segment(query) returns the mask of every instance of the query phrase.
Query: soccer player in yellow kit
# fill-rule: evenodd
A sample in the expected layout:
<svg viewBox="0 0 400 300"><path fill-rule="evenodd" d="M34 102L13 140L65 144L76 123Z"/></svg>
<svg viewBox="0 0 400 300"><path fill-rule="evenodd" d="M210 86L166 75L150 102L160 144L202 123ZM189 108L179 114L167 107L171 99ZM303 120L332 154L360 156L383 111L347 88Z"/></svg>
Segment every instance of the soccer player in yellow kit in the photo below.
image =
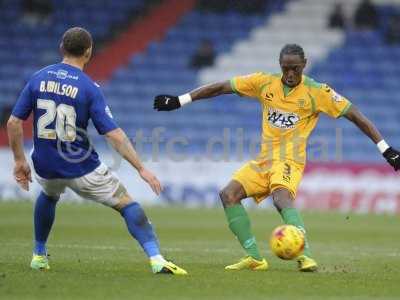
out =
<svg viewBox="0 0 400 300"><path fill-rule="evenodd" d="M257 73L235 77L227 81L206 85L181 96L161 95L155 97L154 108L159 111L170 111L196 100L213 97L224 94L236 93L240 96L258 99L263 108L263 125L261 153L257 159L249 162L235 172L229 184L219 193L230 228L248 255L235 264L227 266L226 270L267 270L268 262L260 255L255 238L251 231L250 219L240 201L248 197L253 197L257 203L271 195L274 203L284 222L295 226L305 233L305 228L302 218L294 206L297 189L305 168L307 139L317 124L320 113L324 113L334 118L345 117L357 126L375 143L382 154L395 171L400 170L400 153L388 145L374 125L347 99L337 93L327 85L319 83L302 74L307 62L302 46L289 44L283 47L280 53L279 61L282 73L278 74ZM306 239L304 253L297 260L300 271L317 271L317 264L311 255L309 244Z"/></svg>

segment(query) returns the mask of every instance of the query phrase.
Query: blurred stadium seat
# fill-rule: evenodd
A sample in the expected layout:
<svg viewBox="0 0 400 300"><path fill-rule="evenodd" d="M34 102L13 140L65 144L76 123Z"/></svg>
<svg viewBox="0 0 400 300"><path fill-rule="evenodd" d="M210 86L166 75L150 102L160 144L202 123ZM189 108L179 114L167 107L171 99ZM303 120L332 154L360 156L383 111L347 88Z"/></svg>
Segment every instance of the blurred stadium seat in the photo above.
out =
<svg viewBox="0 0 400 300"><path fill-rule="evenodd" d="M382 26L378 30L361 31L347 31L344 43L341 47L331 51L326 59L315 65L311 71L311 76L321 81L326 82L348 98L355 104L375 123L386 139L394 143L400 139L400 132L396 129L399 125L400 109L399 104L398 80L400 76L400 65L393 63L400 55L400 45L386 45L383 36L386 20L396 11L396 7L390 6L378 6ZM376 153L374 145L363 135L358 133L358 129L347 122L340 121L339 124L345 138L343 145L344 159L354 161L380 161L381 159ZM326 118L322 118L313 136L323 136L327 134L334 135L334 123ZM325 133L326 128L332 129Z"/></svg>
<svg viewBox="0 0 400 300"><path fill-rule="evenodd" d="M60 37L65 30L73 26L81 26L86 28L90 31L97 42L104 40L111 31L112 27L125 23L135 10L140 11L144 4L145 0L115 1L80 1L76 0L60 1L53 1L53 10L47 22L34 25L23 22L24 15L23 0L5 0L0 2L0 104L9 104L14 102L25 81L31 76L33 72L46 65L54 63L59 59L58 48Z"/></svg>

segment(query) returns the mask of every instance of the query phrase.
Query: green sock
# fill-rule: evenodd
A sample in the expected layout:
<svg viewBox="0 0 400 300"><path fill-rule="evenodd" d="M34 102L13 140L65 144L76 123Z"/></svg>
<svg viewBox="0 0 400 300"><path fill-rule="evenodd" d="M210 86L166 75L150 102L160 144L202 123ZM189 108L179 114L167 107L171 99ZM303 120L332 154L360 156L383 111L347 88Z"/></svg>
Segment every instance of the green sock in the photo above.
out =
<svg viewBox="0 0 400 300"><path fill-rule="evenodd" d="M233 233L237 238L247 254L257 260L261 260L262 258L259 252L254 235L251 232L251 225L250 220L244 208L241 204L238 204L233 206L225 208L225 212L229 225L229 227Z"/></svg>
<svg viewBox="0 0 400 300"><path fill-rule="evenodd" d="M305 235L304 255L311 257L311 253L308 241L307 241L305 228L304 223L300 215L297 210L298 209L292 208L284 208L286 209L282 209L281 214L283 220L284 220L285 224L293 225L300 229Z"/></svg>

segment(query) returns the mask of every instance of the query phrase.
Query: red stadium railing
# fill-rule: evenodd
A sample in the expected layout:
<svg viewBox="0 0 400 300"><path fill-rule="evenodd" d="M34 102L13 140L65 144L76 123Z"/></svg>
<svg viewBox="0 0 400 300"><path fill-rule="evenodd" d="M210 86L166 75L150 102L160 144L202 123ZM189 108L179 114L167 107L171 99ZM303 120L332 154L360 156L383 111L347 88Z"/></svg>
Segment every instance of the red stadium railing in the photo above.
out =
<svg viewBox="0 0 400 300"><path fill-rule="evenodd" d="M195 0L167 0L153 8L147 16L139 20L128 26L127 30L121 34L113 41L95 56L87 68L87 73L94 79L101 82L108 80L114 71L121 66L127 63L133 55L144 51L150 42L161 38L166 33L169 28L177 23L180 17L193 9L196 3Z"/></svg>

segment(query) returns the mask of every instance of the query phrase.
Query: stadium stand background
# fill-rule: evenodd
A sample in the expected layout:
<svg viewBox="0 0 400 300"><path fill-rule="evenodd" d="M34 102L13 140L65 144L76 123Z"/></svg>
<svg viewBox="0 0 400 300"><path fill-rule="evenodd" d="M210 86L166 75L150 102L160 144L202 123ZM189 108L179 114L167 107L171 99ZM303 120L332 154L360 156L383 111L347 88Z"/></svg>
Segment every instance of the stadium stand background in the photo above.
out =
<svg viewBox="0 0 400 300"><path fill-rule="evenodd" d="M278 52L284 43L297 42L304 46L309 62L307 73L319 81L326 82L359 106L362 111L376 123L389 142L396 144L400 136L398 129L400 113L398 86L400 75L400 66L394 62L400 55L400 45L387 45L383 39L388 17L399 12L397 1L375 1L379 14L379 27L372 30L356 30L350 25L345 31L327 29L327 18L336 1L327 0L265 1L261 9L248 11L239 6L231 5L241 1L231 1L229 6L211 9L199 1L186 1L193 4L180 11L176 9L183 1L146 1L142 0L126 1L89 1L52 1L52 11L47 21L34 25L24 22L24 1L2 0L0 6L0 104L4 112L13 104L25 82L34 71L43 66L58 61L58 45L60 36L64 30L73 25L87 27L93 34L97 47L112 53L102 61L95 57L94 61L99 65L111 63L111 71L104 76L95 66L90 66L89 73L101 81L102 87L114 114L120 125L133 137L140 128L147 137L156 126L166 127L165 138L184 135L191 142L184 150L193 153L204 153L206 143L210 138L223 135L223 128L245 128L245 141L259 139L261 116L257 103L238 99L234 96L221 97L218 101L200 103L185 108L183 112L173 112L169 114L155 113L152 109L153 96L160 93L180 94L206 82L227 79L234 75L259 71L274 72L278 70ZM383 162L372 143L351 124L344 120L334 121L323 117L313 135L310 150L316 160L326 159L333 160L338 139L343 147L343 161ZM135 45L136 37L130 26L146 20L161 5L169 8L163 10L158 32L154 32L132 53L122 52L118 65L112 65L113 45L119 43L127 49ZM203 39L209 40L215 48L216 58L214 65L200 70L191 69L189 61ZM329 145L329 157L322 157L314 147L319 141ZM352 15L359 0L343 1L347 15ZM99 137L94 137L96 144L104 145ZM123 39L124 31L130 32L129 39ZM232 134L232 146L237 141Z"/></svg>

